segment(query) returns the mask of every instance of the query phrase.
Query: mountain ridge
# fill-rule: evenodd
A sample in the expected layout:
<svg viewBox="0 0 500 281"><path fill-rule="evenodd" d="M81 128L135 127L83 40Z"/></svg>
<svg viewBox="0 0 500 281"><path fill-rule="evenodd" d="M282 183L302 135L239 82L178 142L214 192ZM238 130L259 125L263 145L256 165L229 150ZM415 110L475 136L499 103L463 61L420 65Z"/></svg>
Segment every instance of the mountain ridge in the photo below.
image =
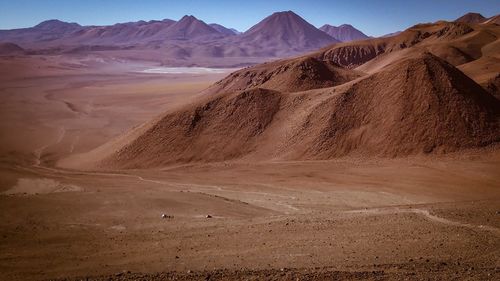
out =
<svg viewBox="0 0 500 281"><path fill-rule="evenodd" d="M177 21L167 19L160 21L142 21L122 23L104 26L85 26L53 20L43 22L36 27L11 30L0 30L0 42L13 42L27 49L31 49L34 53L38 50L48 50L52 52L59 50L65 54L87 52L94 49L103 50L133 50L138 51L163 50L164 59L170 61L179 61L182 65L185 60L206 57L210 58L231 57L269 58L274 57L279 58L311 51L339 42L316 28L295 13L288 11L275 13L265 18L244 33L240 33L218 24L209 25L193 16L188 14ZM151 54L160 56L160 52Z"/></svg>
<svg viewBox="0 0 500 281"><path fill-rule="evenodd" d="M370 38L370 37L365 34L351 25L349 24L343 24L339 26L334 26L327 24L324 25L318 28L332 37L342 42L347 42L359 40L362 40Z"/></svg>

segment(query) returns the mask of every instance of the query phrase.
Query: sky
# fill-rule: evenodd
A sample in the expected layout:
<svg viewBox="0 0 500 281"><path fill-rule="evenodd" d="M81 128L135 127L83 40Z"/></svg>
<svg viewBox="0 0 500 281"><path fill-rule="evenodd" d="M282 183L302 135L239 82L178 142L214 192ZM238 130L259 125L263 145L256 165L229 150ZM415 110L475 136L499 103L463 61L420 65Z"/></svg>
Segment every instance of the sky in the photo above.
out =
<svg viewBox="0 0 500 281"><path fill-rule="evenodd" d="M8 29L30 27L49 19L57 19L70 22L76 22L82 25L108 25L116 23L143 20L159 20L167 18L177 20L184 15L192 15L208 23L217 23L242 31L246 30L274 12L292 10L309 22L317 27L327 23L333 25L348 23L354 26L370 36L378 36L405 29L417 23L432 22L439 20L453 20L468 12L478 12L487 18L500 13L500 0L344 0L340 1L334 0L248 0L244 1L228 0L111 0L0 0L0 29Z"/></svg>

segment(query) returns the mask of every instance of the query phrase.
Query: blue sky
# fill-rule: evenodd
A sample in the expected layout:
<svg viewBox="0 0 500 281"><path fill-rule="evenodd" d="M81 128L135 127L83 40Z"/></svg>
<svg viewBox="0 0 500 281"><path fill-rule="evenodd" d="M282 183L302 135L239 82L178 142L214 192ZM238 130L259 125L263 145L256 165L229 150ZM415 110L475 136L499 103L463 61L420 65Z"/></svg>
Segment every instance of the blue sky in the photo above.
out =
<svg viewBox="0 0 500 281"><path fill-rule="evenodd" d="M421 0L417 1L393 0L344 0L340 1L332 0L309 0L305 1L291 0L248 0L244 1L228 0L179 0L175 1L167 0L32 0L0 0L0 29L8 29L33 26L44 20L51 19L58 19L71 22L77 22L83 25L106 25L121 22L170 18L176 20L187 14L193 15L209 24L215 22L244 31L273 12L279 11L292 10L317 27L327 23L334 25L349 23L353 25L369 35L376 36L404 29L416 23L425 22L432 22L440 19L451 20L456 18L467 12L472 11L481 13L487 17L500 13L500 0Z"/></svg>

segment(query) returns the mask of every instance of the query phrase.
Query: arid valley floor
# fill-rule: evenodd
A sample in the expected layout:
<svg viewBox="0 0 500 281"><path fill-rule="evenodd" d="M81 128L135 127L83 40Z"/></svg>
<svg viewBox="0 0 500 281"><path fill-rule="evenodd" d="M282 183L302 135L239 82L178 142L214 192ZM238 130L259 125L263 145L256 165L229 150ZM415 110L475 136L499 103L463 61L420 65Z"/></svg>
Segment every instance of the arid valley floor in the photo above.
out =
<svg viewBox="0 0 500 281"><path fill-rule="evenodd" d="M57 161L74 153L87 151L150 119L165 110L189 99L230 72L189 74L156 74L142 72L154 66L143 63L110 62L91 57L32 56L0 59L0 193L0 280L74 279L87 278L99 280L171 279L186 280L307 280L311 279L404 280L499 280L500 273L500 151L497 147L432 157L372 158L343 157L327 161L266 161L249 163L241 161L178 165L155 169L79 171L55 167Z"/></svg>

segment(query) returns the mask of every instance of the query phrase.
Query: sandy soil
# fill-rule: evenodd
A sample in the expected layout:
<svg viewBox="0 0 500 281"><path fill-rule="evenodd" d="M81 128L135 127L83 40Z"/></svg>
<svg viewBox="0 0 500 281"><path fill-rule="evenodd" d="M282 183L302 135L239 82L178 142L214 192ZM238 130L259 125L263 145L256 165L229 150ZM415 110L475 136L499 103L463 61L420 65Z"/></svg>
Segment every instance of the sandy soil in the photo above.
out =
<svg viewBox="0 0 500 281"><path fill-rule="evenodd" d="M79 279L83 277L98 280L174 279L187 280L278 280L347 279L370 280L390 279L475 280L499 280L500 272L500 150L496 148L437 158L371 159L344 158L334 161L242 163L238 162L177 166L153 170L83 172L53 168L55 161L70 154L86 151L141 123L169 107L186 100L222 75L218 74L188 76L137 73L152 65L133 65L121 62L103 64L84 58L70 62L56 57L39 57L28 60L21 58L0 60L0 133L0 280ZM163 219L162 213L173 217Z"/></svg>

